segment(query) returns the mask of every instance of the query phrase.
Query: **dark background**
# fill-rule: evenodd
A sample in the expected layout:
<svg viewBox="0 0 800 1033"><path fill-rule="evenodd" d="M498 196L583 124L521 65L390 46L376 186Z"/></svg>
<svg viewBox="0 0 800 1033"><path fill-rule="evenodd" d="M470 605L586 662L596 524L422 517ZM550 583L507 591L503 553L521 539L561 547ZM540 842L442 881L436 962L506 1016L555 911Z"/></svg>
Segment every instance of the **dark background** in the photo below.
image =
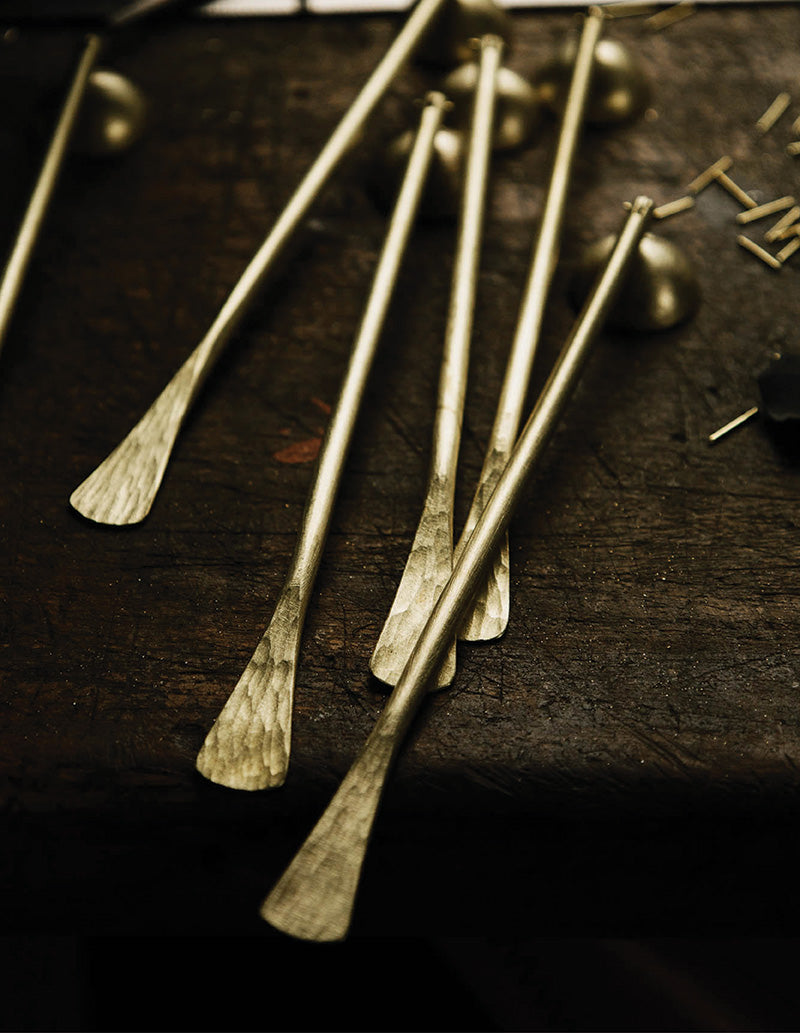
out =
<svg viewBox="0 0 800 1033"><path fill-rule="evenodd" d="M437 79L428 68L408 68L315 208L301 251L258 303L220 363L183 431L152 514L126 531L92 526L69 509L68 495L129 429L198 341L340 116L398 30L393 16L209 21L181 16L132 33L109 56L149 97L148 131L136 149L110 163L72 156L66 166L0 360L1 707L0 748L3 793L2 912L8 1028L581 1029L796 1029L798 758L798 484L795 454L759 420L710 449L707 433L758 400L755 378L775 352L797 348L797 265L773 272L735 245L737 203L716 186L702 192L695 208L657 227L696 262L704 301L693 322L661 336L606 332L512 527L512 617L502 641L460 649L457 682L423 709L391 781L374 832L348 943L318 948L287 941L258 919L258 906L327 803L379 713L383 696L367 665L406 558L421 505L454 237L451 223L421 224L412 242L363 409L308 618L296 699L293 758L286 786L272 794L237 794L207 783L194 772L195 753L262 634L289 563L313 467L285 461L285 448L318 438L338 387L386 225L367 188L385 141L415 117L414 101ZM692 177L725 152L735 157L731 175L761 201L797 190L797 164L785 152L797 114L800 14L794 4L714 6L656 34L640 18L615 22L606 30L636 53L652 88L648 115L620 128L587 131L575 170L562 253L530 397L542 383L574 317L565 290L582 245L620 226L623 201L647 192L660 204L682 195ZM457 525L462 523L483 455L558 132L546 118L534 144L495 163L462 446ZM2 233L10 244L82 26L20 23L2 38ZM575 24L574 13L518 13L509 65L531 76ZM796 91L789 114L762 140L754 121L781 90Z"/></svg>

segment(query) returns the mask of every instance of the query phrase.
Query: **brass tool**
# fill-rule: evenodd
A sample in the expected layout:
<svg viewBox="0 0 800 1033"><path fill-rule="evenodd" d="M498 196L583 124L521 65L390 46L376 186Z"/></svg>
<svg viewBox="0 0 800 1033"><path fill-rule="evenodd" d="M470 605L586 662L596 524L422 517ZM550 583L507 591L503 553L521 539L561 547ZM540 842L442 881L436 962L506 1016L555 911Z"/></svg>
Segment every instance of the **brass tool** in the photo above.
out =
<svg viewBox="0 0 800 1033"><path fill-rule="evenodd" d="M25 276L69 147L74 143L86 152L96 155L118 153L139 137L143 126L145 105L140 92L130 81L117 73L95 67L106 44L106 35L98 33L89 33L81 48L40 169L0 280L0 350L4 341ZM109 17L106 28L110 32L133 23L177 0L135 0Z"/></svg>
<svg viewBox="0 0 800 1033"><path fill-rule="evenodd" d="M594 339L602 327L651 215L653 201L641 196L634 201L616 245L568 339L472 531L399 679L370 735L325 812L262 905L261 916L273 926L297 938L320 941L340 940L347 935L369 839L388 774L412 721L428 693L428 687L453 641L473 594L485 576L520 497L576 385Z"/></svg>
<svg viewBox="0 0 800 1033"><path fill-rule="evenodd" d="M644 234L616 300L607 317L607 325L629 331L649 333L669 329L689 319L695 312L700 302L699 280L696 268L681 248L663 237L649 232ZM574 308L579 309L585 302L599 271L607 261L616 241L614 236L610 235L584 249L573 271L569 286L569 295ZM658 208L653 210L653 219L657 217Z"/></svg>
<svg viewBox="0 0 800 1033"><path fill-rule="evenodd" d="M580 133L585 121L595 70L594 55L601 34L604 16L600 7L591 7L586 15L576 54L566 48L563 59L571 59L572 76L563 112L560 131L547 195L497 409L477 489L456 549L456 555L467 540L504 467L515 441L521 420L534 358L539 341L545 308L556 264L569 185ZM502 540L486 583L478 593L460 635L464 640L478 641L500 637L507 625L510 601L508 536ZM640 92L631 85L625 103L613 99L621 94L618 74L606 76L613 94L607 102L598 97L594 103L596 117L603 121L618 116L628 118L634 109L633 95ZM550 82L549 96L552 103L557 105L564 61L560 60L535 79L541 83ZM630 65L627 61L622 67L627 75Z"/></svg>
<svg viewBox="0 0 800 1033"><path fill-rule="evenodd" d="M339 123L226 300L208 332L134 428L112 452L73 492L69 501L81 515L100 523L119 525L137 523L147 516L160 486L178 434L213 365L236 330L254 298L340 161L358 139L365 123L413 51L446 7L462 0L419 0L403 27ZM485 0L479 5L473 1L467 7L477 10L483 23L489 10L504 18L506 13ZM464 25L472 24L467 16Z"/></svg>
<svg viewBox="0 0 800 1033"><path fill-rule="evenodd" d="M280 786L285 779L290 755L292 712L295 678L303 625L331 518L335 497L364 391L401 262L417 211L433 152L434 139L448 102L438 90L428 97L374 277L373 283L337 402L325 436L291 564L271 620L243 674L207 736L197 758L197 768L207 779L232 788L252 790Z"/></svg>
<svg viewBox="0 0 800 1033"><path fill-rule="evenodd" d="M395 684L444 584L452 573L453 543L453 510L458 456L469 365L469 357L494 126L498 75L504 42L497 36L486 36L481 42L479 69L474 95L466 172L464 182L442 362L433 431L433 444L423 509L407 561L389 613L371 657L370 666L374 675L387 684ZM438 674L437 685L444 686L453 680L456 664L456 640Z"/></svg>

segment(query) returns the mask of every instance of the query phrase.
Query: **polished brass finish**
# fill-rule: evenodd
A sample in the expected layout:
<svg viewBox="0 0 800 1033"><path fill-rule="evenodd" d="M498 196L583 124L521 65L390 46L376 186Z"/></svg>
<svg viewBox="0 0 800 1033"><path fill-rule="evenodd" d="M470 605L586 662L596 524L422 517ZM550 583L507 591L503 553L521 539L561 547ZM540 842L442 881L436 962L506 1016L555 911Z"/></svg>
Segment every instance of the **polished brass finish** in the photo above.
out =
<svg viewBox="0 0 800 1033"><path fill-rule="evenodd" d="M572 394L596 336L602 326L651 213L652 200L637 197L610 258L573 329L469 539L465 545L398 682L361 751L323 815L262 905L261 916L275 927L295 937L315 941L336 941L347 936L368 843L388 774L413 719L426 696L429 684L451 644L475 590L483 581L521 495Z"/></svg>
<svg viewBox="0 0 800 1033"><path fill-rule="evenodd" d="M111 70L105 69L95 69L90 76L77 125L71 143L73 151L94 157L115 156L124 152L141 137L146 121L146 104L142 93L129 79Z"/></svg>
<svg viewBox="0 0 800 1033"><path fill-rule="evenodd" d="M601 126L629 121L641 114L647 104L649 91L643 71L629 50L616 40L604 39L598 41L595 51L595 60L585 113L585 123ZM561 47L553 59L542 67L532 79L532 83L540 92L542 103L558 114L563 111L579 43L571 36Z"/></svg>
<svg viewBox="0 0 800 1033"><path fill-rule="evenodd" d="M500 151L516 149L529 142L534 132L542 122L543 110L538 91L524 78L507 67L501 67L497 74L497 105L493 143L494 149ZM472 114L473 98L479 75L479 63L473 60L458 67L445 78L441 85L443 91L454 104L447 121L459 130L466 131Z"/></svg>
<svg viewBox="0 0 800 1033"><path fill-rule="evenodd" d="M743 248L748 251L772 269L777 271L781 269L782 263L774 256L764 248L744 235L738 235L736 239L738 244Z"/></svg>
<svg viewBox="0 0 800 1033"><path fill-rule="evenodd" d="M441 92L431 93L423 110L417 136L378 263L362 321L354 343L346 375L321 450L290 569L270 623L235 688L212 727L197 758L197 768L207 779L232 788L251 790L281 786L289 764L294 683L304 619L313 588L347 451L402 259L417 212L437 130L442 119L446 101Z"/></svg>
<svg viewBox="0 0 800 1033"><path fill-rule="evenodd" d="M576 57L572 64L573 74L564 112L546 198L496 413L476 491L456 549L456 555L467 540L503 469L516 439L524 407L535 353L538 345L546 303L556 264L569 185L589 94L595 49L602 30L603 14L599 8L592 7L586 16ZM487 581L478 594L461 633L463 639L473 641L493 639L503 634L507 625L510 605L510 587L508 538L504 537Z"/></svg>
<svg viewBox="0 0 800 1033"><path fill-rule="evenodd" d="M473 103L466 172L462 194L443 355L434 422L432 452L422 516L390 611L369 663L373 674L387 684L395 685L443 587L451 574L453 557L453 512L457 465L467 381L478 274L500 66L504 43L498 36L486 36L481 43L478 82L472 89ZM436 685L442 687L451 683L456 669L456 640L437 674Z"/></svg>
<svg viewBox="0 0 800 1033"><path fill-rule="evenodd" d="M474 41L488 35L499 35L508 47L512 34L512 23L510 15L497 3L492 0L450 0L426 34L417 50L417 58L421 61L440 66L448 67L472 60L474 56Z"/></svg>
<svg viewBox="0 0 800 1033"><path fill-rule="evenodd" d="M650 332L667 330L690 318L697 309L700 299L697 273L684 251L667 239L651 233L644 235L613 307L608 316L608 325L627 330ZM576 308L582 305L600 268L605 264L615 244L615 237L611 235L585 249L574 270L569 289L570 299Z"/></svg>
<svg viewBox="0 0 800 1033"><path fill-rule="evenodd" d="M122 525L137 523L148 515L161 483L173 448L188 411L198 395L211 370L319 194L342 159L360 137L364 125L423 36L449 0L420 0L394 41L353 102L283 210L275 224L228 297L207 333L134 428L71 496L71 505L84 516L99 523Z"/></svg>

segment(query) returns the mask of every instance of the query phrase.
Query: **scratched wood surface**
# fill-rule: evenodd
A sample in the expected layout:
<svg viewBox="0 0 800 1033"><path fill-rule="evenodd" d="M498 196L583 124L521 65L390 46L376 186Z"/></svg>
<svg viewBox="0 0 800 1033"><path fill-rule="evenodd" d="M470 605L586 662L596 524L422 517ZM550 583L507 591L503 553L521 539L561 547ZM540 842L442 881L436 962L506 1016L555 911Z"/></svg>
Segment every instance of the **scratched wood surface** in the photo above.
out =
<svg viewBox="0 0 800 1033"><path fill-rule="evenodd" d="M113 59L149 96L150 126L138 149L107 165L73 157L65 171L0 361L0 526L2 530L0 747L4 824L2 922L8 930L109 932L241 932L270 937L256 909L330 798L380 711L383 688L369 677L369 660L408 554L423 496L453 243L452 223L427 223L415 234L370 385L306 625L296 696L293 757L286 785L275 793L240 794L208 784L194 772L195 755L269 620L294 544L316 451L366 296L386 222L368 187L382 142L409 121L432 73L414 66L398 82L356 150L317 204L301 248L223 357L181 436L156 505L144 525L124 530L95 527L69 511L68 495L126 432L198 341L334 124L396 32L396 18L167 23L122 43ZM757 421L712 448L706 435L757 400L755 378L774 352L798 346L798 264L775 273L736 245L738 203L715 186L660 228L697 262L704 302L692 323L659 337L606 333L511 529L512 619L501 641L459 647L457 680L422 712L390 783L368 858L352 934L636 933L793 930L800 915L795 887L800 719L798 466ZM637 19L615 22L607 32L635 49L653 89L647 116L626 127L588 131L577 163L562 255L531 395L542 382L572 320L566 286L581 245L615 229L635 193L668 202L721 153L734 156L731 174L760 201L799 191L798 166L785 152L797 114L800 12L791 5L706 9L658 34ZM495 163L462 449L457 521L463 521L483 455L557 133L547 120L535 145ZM39 131L71 56L75 30L23 28L2 40L3 139L1 232L7 243L39 152ZM531 75L573 24L573 14L518 14L509 65ZM794 91L792 108L763 140L752 125L781 90Z"/></svg>

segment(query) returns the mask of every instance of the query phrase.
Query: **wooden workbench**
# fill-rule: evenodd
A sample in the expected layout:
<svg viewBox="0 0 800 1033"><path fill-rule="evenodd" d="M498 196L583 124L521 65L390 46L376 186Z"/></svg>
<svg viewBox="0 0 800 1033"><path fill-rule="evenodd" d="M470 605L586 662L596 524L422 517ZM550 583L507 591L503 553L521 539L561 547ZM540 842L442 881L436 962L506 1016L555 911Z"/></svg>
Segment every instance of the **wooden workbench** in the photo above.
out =
<svg viewBox="0 0 800 1033"><path fill-rule="evenodd" d="M69 508L69 494L135 422L203 334L302 175L399 27L395 16L367 17L166 21L118 50L114 65L139 83L151 103L148 131L136 149L109 163L73 157L65 169L0 360L1 689L0 754L5 835L2 919L7 931L136 934L242 933L276 938L256 909L329 800L380 712L385 690L369 677L368 661L398 583L422 504L452 254L453 223L424 223L414 234L350 455L306 626L296 698L292 766L283 789L242 794L207 783L194 770L196 752L265 629L290 560L327 411L334 402L386 225L366 186L384 142L414 117L414 101L437 79L429 69L409 67L314 210L302 248L227 350L182 433L156 504L144 524L123 530L92 525ZM755 378L775 352L798 347L798 265L774 271L736 245L738 202L712 184L692 208L657 227L695 261L704 300L693 321L661 336L605 333L511 528L512 612L502 640L459 648L457 681L425 707L392 777L376 827L353 923L353 936L630 935L789 932L800 918L796 879L800 717L798 467L758 420L710 448L707 434L758 400ZM652 89L647 115L624 127L588 130L576 164L560 264L531 388L533 400L573 320L566 287L581 246L619 227L625 201L644 192L661 204L681 196L695 175L725 152L735 159L730 174L760 202L798 190L798 161L785 154L797 113L800 14L794 4L707 8L659 33L637 18L614 21L606 32L634 50ZM495 160L479 290L456 505L459 530L480 468L551 165L557 126L547 118L531 147ZM2 239L9 241L42 144L38 135L81 32L76 25L24 26L4 38L4 98ZM518 13L508 64L531 75L575 24L574 12ZM762 138L753 124L777 94L794 90L790 111Z"/></svg>

